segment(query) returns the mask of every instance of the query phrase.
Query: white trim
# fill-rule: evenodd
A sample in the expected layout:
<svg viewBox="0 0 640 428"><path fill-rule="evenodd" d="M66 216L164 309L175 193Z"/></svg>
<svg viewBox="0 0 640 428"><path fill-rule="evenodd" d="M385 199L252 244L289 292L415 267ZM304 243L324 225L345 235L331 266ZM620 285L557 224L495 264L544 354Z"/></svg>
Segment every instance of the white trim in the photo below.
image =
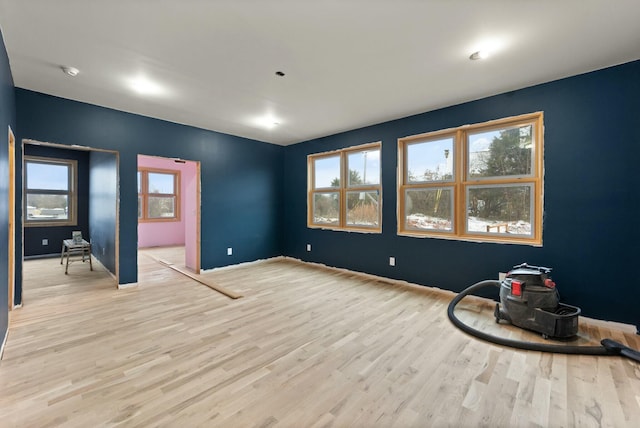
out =
<svg viewBox="0 0 640 428"><path fill-rule="evenodd" d="M375 275L361 272L353 271L348 269L329 266L319 263L305 261L291 257L285 256L281 256L286 260L302 264L310 265L345 274L398 286L411 288L412 291L421 291L427 293L431 293L435 292L451 298L455 297L458 293L440 288L412 283L402 280L398 280ZM637 334L637 328L635 325L618 322L587 317L580 315L581 318L602 328L608 328L623 331L630 334ZM464 299L474 300L482 302L497 303L492 299L478 296L470 295Z"/></svg>
<svg viewBox="0 0 640 428"><path fill-rule="evenodd" d="M134 283L119 284L117 285L118 289L125 289L138 287L139 283L137 282L132 282Z"/></svg>
<svg viewBox="0 0 640 428"><path fill-rule="evenodd" d="M411 288L412 290L426 292L435 292L445 294L451 298L452 298L458 293L436 287L417 284L403 280L399 280L362 272L355 271L347 269L324 265L323 263L309 262L291 257L283 257L287 260L303 264L306 264L330 270L348 275L359 277L365 279L386 283L391 285Z"/></svg>
<svg viewBox="0 0 640 428"><path fill-rule="evenodd" d="M264 263L270 261L279 260L283 260L288 259L288 257L282 256L276 256L270 258L264 259L260 259L253 261L246 262L235 264L219 267L214 268L205 270L201 268L201 274L204 273L214 272L236 268L249 266L252 265Z"/></svg>
<svg viewBox="0 0 640 428"><path fill-rule="evenodd" d="M95 255L96 254L92 254L92 259L94 264L97 264L106 272L116 281L117 281L115 274L114 274L107 269Z"/></svg>
<svg viewBox="0 0 640 428"><path fill-rule="evenodd" d="M4 338L1 345L0 346L0 361L3 357L3 354L4 350L8 335L9 329L9 323L8 321L7 328Z"/></svg>

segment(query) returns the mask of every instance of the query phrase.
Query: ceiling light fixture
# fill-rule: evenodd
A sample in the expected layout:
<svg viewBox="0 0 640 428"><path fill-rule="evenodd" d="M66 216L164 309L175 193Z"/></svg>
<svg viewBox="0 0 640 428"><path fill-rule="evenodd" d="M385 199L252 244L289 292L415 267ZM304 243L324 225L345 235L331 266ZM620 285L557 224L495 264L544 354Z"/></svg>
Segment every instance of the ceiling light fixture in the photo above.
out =
<svg viewBox="0 0 640 428"><path fill-rule="evenodd" d="M70 75L68 76L74 77L78 75L79 74L79 70L77 68L68 66L61 66L61 68L65 74Z"/></svg>
<svg viewBox="0 0 640 428"><path fill-rule="evenodd" d="M477 51L471 54L469 57L470 60L476 60L485 59L489 56L488 55L487 51L481 50L479 51Z"/></svg>
<svg viewBox="0 0 640 428"><path fill-rule="evenodd" d="M165 91L163 89L161 86L145 77L140 76L130 80L129 83L130 87L136 92L142 95L158 95Z"/></svg>
<svg viewBox="0 0 640 428"><path fill-rule="evenodd" d="M281 121L277 118L271 115L267 115L265 116L257 117L253 119L253 122L256 126L267 129L272 129L280 125Z"/></svg>

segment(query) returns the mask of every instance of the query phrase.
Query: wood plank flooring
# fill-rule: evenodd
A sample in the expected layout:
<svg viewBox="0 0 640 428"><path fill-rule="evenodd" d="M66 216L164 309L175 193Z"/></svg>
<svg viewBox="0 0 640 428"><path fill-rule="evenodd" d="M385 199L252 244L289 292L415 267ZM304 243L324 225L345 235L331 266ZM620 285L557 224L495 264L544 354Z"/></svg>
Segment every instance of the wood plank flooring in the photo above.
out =
<svg viewBox="0 0 640 428"><path fill-rule="evenodd" d="M22 427L169 426L192 427L423 427L431 426L622 427L638 426L640 419L640 365L622 358L556 355L502 348L469 337L449 324L445 310L452 295L435 289L400 285L284 259L276 259L203 273L214 282L246 296L234 301L146 257L140 256L139 287L117 290L112 278L97 266L93 273L83 264L73 264L67 276L56 258L25 262L25 306L11 313L10 330L0 370L0 425ZM480 327L516 338L540 339L521 330L494 324L491 304L479 299L466 299L459 306L459 316ZM597 343L603 335L640 348L640 338L630 326L581 319L580 344Z"/></svg>

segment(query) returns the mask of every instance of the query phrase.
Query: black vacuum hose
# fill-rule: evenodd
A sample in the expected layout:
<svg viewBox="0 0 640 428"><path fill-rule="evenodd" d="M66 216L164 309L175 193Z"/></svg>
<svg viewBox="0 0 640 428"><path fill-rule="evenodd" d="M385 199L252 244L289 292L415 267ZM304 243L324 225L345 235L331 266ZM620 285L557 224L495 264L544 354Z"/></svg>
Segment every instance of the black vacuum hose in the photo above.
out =
<svg viewBox="0 0 640 428"><path fill-rule="evenodd" d="M500 287L500 282L496 280L485 280L472 285L458 294L449 304L447 313L449 318L454 325L463 331L473 336L492 343L519 349L535 351L567 354L588 355L599 355L603 356L616 355L620 355L620 351L612 347L598 346L587 346L561 345L529 342L514 340L492 335L476 329L464 323L456 317L454 310L456 305L465 297L483 288L494 286Z"/></svg>

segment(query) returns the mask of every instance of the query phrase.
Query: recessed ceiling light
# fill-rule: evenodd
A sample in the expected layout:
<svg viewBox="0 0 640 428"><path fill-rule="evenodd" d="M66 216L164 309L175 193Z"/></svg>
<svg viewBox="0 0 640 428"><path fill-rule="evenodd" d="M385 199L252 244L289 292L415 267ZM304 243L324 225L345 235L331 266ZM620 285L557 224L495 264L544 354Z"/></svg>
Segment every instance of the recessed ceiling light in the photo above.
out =
<svg viewBox="0 0 640 428"><path fill-rule="evenodd" d="M488 56L488 52L484 50L479 50L481 51L477 51L471 54L469 57L470 60L475 60L486 59Z"/></svg>
<svg viewBox="0 0 640 428"><path fill-rule="evenodd" d="M158 84L143 76L140 76L133 79L129 80L129 86L136 92L142 95L158 95L164 92L164 89Z"/></svg>
<svg viewBox="0 0 640 428"><path fill-rule="evenodd" d="M253 123L261 128L272 129L280 125L281 121L277 118L271 115L265 115L267 116L258 117L253 120Z"/></svg>
<svg viewBox="0 0 640 428"><path fill-rule="evenodd" d="M68 76L74 77L78 75L79 74L79 70L77 68L68 66L61 66L61 68L65 74L70 75Z"/></svg>

